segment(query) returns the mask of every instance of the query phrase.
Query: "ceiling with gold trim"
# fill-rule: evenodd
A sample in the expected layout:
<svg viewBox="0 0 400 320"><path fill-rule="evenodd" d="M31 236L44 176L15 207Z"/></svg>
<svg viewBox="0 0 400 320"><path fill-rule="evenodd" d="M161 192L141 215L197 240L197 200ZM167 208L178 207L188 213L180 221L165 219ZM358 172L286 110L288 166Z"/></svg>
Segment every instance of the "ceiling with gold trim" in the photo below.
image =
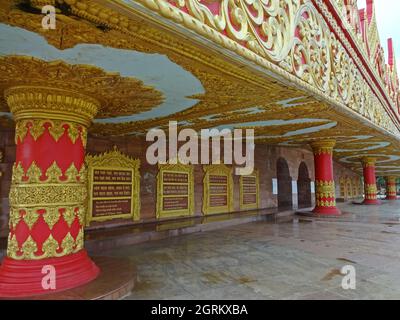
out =
<svg viewBox="0 0 400 320"><path fill-rule="evenodd" d="M222 48L218 48L189 33L181 33L160 20L144 20L142 15L126 17L131 32L105 27L91 20L76 16L65 6L59 6L56 30L42 30L41 25L42 14L26 1L3 0L0 6L0 70L13 70L18 76L2 72L0 78L1 90L13 85L31 82L73 86L103 101L101 110L89 131L94 135L143 135L151 128L166 128L169 121L178 121L180 128L192 128L198 130L208 128L255 128L257 143L273 144L296 147L307 147L310 142L320 139L333 138L338 141L334 156L346 166L360 170L359 158L366 155L379 156L378 173L400 175L400 142L396 136L374 125L350 110L342 110L324 99L288 80L266 71ZM5 119L10 117L6 104L1 99L0 112L0 126L10 125Z"/></svg>

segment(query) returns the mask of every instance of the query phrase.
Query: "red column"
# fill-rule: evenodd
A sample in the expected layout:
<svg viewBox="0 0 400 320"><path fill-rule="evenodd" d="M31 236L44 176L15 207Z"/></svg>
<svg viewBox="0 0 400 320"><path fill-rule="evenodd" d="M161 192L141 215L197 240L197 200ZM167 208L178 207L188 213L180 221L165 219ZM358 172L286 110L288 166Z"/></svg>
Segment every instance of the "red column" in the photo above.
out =
<svg viewBox="0 0 400 320"><path fill-rule="evenodd" d="M386 177L386 200L397 200L397 192L396 181L396 177L390 176L388 177Z"/></svg>
<svg viewBox="0 0 400 320"><path fill-rule="evenodd" d="M319 141L311 144L314 154L315 175L316 185L316 206L313 212L318 215L341 215L341 211L336 206L335 185L333 171L333 162L332 158L333 154L333 149L335 145L335 141L331 140L327 140L325 141Z"/></svg>
<svg viewBox="0 0 400 320"><path fill-rule="evenodd" d="M364 180L364 187L365 199L363 203L363 204L368 205L376 205L380 204L380 203L377 198L377 192L376 177L375 172L376 158L365 157L362 160Z"/></svg>
<svg viewBox="0 0 400 320"><path fill-rule="evenodd" d="M84 160L87 128L98 107L97 101L79 94L64 90L39 87L16 87L6 91L5 96L16 123L16 162L13 169L12 182L9 198L10 202L10 214L7 256L0 267L0 297L20 297L48 293L77 287L90 281L97 277L99 270L89 257L84 249L84 230L86 187ZM50 279L54 279L55 288L49 289ZM46 275L55 276L43 282Z"/></svg>

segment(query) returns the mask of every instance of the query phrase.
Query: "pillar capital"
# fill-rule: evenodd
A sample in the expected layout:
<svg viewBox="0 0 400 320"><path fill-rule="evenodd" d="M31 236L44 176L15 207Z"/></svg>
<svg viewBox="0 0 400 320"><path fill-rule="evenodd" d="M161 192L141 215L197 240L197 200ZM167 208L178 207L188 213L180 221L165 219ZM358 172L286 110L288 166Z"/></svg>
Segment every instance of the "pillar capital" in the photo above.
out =
<svg viewBox="0 0 400 320"><path fill-rule="evenodd" d="M336 144L336 141L334 140L318 140L320 141L315 141L310 144L313 150L314 154L333 154L333 150Z"/></svg>
<svg viewBox="0 0 400 320"><path fill-rule="evenodd" d="M361 161L363 165L363 167L375 167L377 160L377 158L373 157L364 157L360 159L362 160Z"/></svg>
<svg viewBox="0 0 400 320"><path fill-rule="evenodd" d="M100 105L99 101L93 98L75 91L51 87L39 86L15 86L5 90L4 95L11 112L16 122L25 120L40 119L47 119L68 121L78 123L88 127L99 109Z"/></svg>

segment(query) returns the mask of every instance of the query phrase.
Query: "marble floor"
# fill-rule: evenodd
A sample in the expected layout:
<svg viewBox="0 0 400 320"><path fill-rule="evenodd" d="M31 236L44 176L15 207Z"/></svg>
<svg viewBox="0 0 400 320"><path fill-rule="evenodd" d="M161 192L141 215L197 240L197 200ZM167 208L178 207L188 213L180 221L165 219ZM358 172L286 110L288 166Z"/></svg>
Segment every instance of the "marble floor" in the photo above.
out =
<svg viewBox="0 0 400 320"><path fill-rule="evenodd" d="M369 207L350 204L340 204L341 209L350 213L338 219L325 219L295 218L291 221L277 224L266 222L249 223L214 231L210 231L120 248L107 252L106 255L129 257L138 267L139 283L132 294L125 299L322 299L400 299L400 201L397 202L385 202L380 206ZM354 266L356 271L356 290L346 290L342 288L342 276L339 270L346 265Z"/></svg>

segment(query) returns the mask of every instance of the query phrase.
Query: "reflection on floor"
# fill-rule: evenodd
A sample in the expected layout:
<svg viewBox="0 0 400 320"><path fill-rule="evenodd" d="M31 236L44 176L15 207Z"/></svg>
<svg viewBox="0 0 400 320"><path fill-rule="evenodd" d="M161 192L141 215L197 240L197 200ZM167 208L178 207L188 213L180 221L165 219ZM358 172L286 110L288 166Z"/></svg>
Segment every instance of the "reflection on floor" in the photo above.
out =
<svg viewBox="0 0 400 320"><path fill-rule="evenodd" d="M113 249L102 254L129 257L138 267L139 282L134 291L127 299L398 299L400 295L400 274L399 270L400 252L400 201L369 207L341 203L341 209L352 214L339 219L322 219L294 218L293 221L278 224L262 221L229 227L224 229L199 233ZM347 291L342 289L340 270L345 265L353 265L356 269L357 290Z"/></svg>
<svg viewBox="0 0 400 320"><path fill-rule="evenodd" d="M346 204L340 204L341 209L352 214L340 219L325 220L321 219L297 218L289 222L278 224L260 221L221 229L114 249L105 253L111 256L120 256L129 257L138 267L139 282L134 291L127 299L363 299L395 299L400 297L400 274L399 270L400 252L400 202L385 203L378 207L369 207ZM357 289L347 291L341 288L342 276L339 270L345 265L353 265L356 269Z"/></svg>

